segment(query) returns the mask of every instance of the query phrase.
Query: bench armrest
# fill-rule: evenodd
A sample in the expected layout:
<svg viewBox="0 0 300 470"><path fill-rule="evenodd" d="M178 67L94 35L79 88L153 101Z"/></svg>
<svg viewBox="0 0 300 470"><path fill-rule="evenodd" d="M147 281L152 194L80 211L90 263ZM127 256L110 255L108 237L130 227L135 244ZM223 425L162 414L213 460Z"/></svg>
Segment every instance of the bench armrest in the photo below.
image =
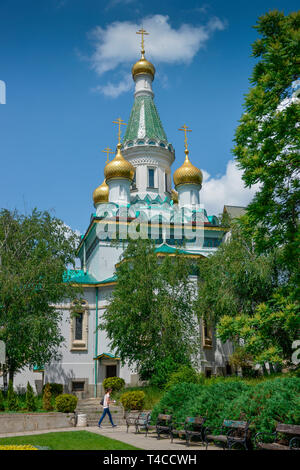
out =
<svg viewBox="0 0 300 470"><path fill-rule="evenodd" d="M273 440L273 443L275 440L277 435L276 431L272 433L268 432L259 432L255 435L254 439L255 445L256 445L261 442L262 442L264 437L266 436L271 438L272 436Z"/></svg>
<svg viewBox="0 0 300 470"><path fill-rule="evenodd" d="M289 446L290 450L297 450L295 449L299 450L300 448L300 436L296 437L293 437L289 442Z"/></svg>

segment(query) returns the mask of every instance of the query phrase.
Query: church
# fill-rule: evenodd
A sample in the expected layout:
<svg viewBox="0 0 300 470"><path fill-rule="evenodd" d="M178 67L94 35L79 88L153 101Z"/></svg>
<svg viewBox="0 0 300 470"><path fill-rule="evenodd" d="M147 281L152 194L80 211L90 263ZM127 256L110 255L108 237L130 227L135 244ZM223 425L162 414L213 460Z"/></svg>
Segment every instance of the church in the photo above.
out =
<svg viewBox="0 0 300 470"><path fill-rule="evenodd" d="M72 315L74 305L72 301L57 306L62 312L62 334L66 340L61 347L61 360L17 374L15 378L15 387L26 387L28 379L39 393L43 382L63 383L65 392L75 394L80 398L96 397L102 395L104 378L115 376L122 377L127 385L139 385L139 377L136 371L123 364L109 345L105 331L97 329L117 281L115 272L117 263L121 260L126 238L141 236L155 241L155 250L158 257L171 256L177 253L197 259L206 257L215 251L226 236L229 227L223 227L216 215L208 215L201 203L202 172L192 162L188 148L188 134L190 130L185 124L181 127L184 137L184 151L180 157L182 164L172 175L171 167L175 160L175 150L166 135L155 104L152 84L155 77L155 66L145 58L144 37L145 31L141 28L141 58L132 66L132 76L135 86L133 105L127 125L120 117L114 121L118 130L118 140L115 157L110 160L111 149L106 147L107 159L102 183L93 192L94 211L91 216L89 225L80 242L78 253L82 269L68 270L65 281L82 286L83 294L76 316ZM199 368L206 376L230 374L229 356L233 352L230 344L222 344L204 323L201 327L201 346ZM193 281L197 283L197 276L191 276ZM126 130L121 138L122 129ZM231 206L226 206L228 212Z"/></svg>

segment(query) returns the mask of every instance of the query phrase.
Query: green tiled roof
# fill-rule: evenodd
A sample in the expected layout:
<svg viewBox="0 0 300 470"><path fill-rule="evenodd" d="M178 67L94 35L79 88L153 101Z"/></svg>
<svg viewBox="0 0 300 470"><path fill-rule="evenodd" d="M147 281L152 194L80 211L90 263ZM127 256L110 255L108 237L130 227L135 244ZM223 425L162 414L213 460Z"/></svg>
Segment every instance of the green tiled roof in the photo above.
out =
<svg viewBox="0 0 300 470"><path fill-rule="evenodd" d="M156 248L155 249L155 253L164 253L173 254L177 253L180 254L195 254L197 255L199 253L183 250L185 249L177 249L168 245L164 243L160 246Z"/></svg>
<svg viewBox="0 0 300 470"><path fill-rule="evenodd" d="M93 284L97 283L97 280L93 276L86 272L86 274L84 271L80 269L76 270L71 270L70 268L65 274L64 278L64 282L70 282L78 284Z"/></svg>
<svg viewBox="0 0 300 470"><path fill-rule="evenodd" d="M140 138L145 139L143 138L153 139L157 141L163 141L167 143L167 137L162 126L162 124L155 105L153 100L151 96L139 96L135 98L135 99L128 124L126 130L123 140L123 144ZM141 111L144 106L144 117L145 135L142 137L139 136L139 130L141 115ZM142 118L143 121L143 115Z"/></svg>

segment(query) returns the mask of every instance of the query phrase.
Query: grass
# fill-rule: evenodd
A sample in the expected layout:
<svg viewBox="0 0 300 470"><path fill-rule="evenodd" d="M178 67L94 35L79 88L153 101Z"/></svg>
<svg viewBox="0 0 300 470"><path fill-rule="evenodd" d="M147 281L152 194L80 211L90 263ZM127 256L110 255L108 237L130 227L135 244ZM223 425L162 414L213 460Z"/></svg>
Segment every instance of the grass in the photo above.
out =
<svg viewBox="0 0 300 470"><path fill-rule="evenodd" d="M37 435L19 436L0 439L0 445L29 445L47 447L53 450L139 450L139 449L128 444L86 431L73 431L69 432L54 432Z"/></svg>

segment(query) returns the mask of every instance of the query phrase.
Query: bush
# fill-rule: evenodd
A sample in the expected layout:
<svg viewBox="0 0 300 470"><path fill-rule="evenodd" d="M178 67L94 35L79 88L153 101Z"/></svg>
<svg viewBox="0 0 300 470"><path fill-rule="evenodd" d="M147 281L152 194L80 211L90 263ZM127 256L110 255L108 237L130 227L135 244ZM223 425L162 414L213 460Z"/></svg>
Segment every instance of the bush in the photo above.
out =
<svg viewBox="0 0 300 470"><path fill-rule="evenodd" d="M109 388L111 388L113 392L120 391L125 385L125 380L119 377L109 377L111 378L106 378L103 382L103 386L106 391Z"/></svg>
<svg viewBox="0 0 300 470"><path fill-rule="evenodd" d="M159 403L153 408L152 416L154 423L159 413L165 413L172 414L176 423L183 422L187 416L206 416L206 426L211 427L213 431L220 427L224 419L241 420L250 421L253 432L274 432L277 422L292 424L298 424L300 420L300 379L296 377L280 377L250 384L243 380L230 378L217 380L205 385L186 383L175 385L166 392Z"/></svg>
<svg viewBox="0 0 300 470"><path fill-rule="evenodd" d="M167 357L163 360L161 360L154 363L154 369L151 377L149 383L154 386L161 388L163 388L167 382L171 374L177 371L180 366L179 364L174 361L171 357Z"/></svg>
<svg viewBox="0 0 300 470"><path fill-rule="evenodd" d="M29 382L27 383L26 400L26 407L28 411L35 411L36 409L36 402L33 390Z"/></svg>
<svg viewBox="0 0 300 470"><path fill-rule="evenodd" d="M42 389L43 394L46 386L47 385L51 386L50 387L50 391L52 396L55 397L63 393L63 384L55 383L49 383L44 385Z"/></svg>
<svg viewBox="0 0 300 470"><path fill-rule="evenodd" d="M144 406L145 400L145 393L142 391L130 391L132 392L127 392L121 395L120 400L125 410L142 410Z"/></svg>
<svg viewBox="0 0 300 470"><path fill-rule="evenodd" d="M76 396L69 394L63 394L56 397L55 402L56 408L59 412L70 413L74 412L76 408L78 399Z"/></svg>
<svg viewBox="0 0 300 470"><path fill-rule="evenodd" d="M7 398L8 400L8 410L11 411L17 411L19 408L18 398L13 388L13 384L11 380L9 382Z"/></svg>
<svg viewBox="0 0 300 470"><path fill-rule="evenodd" d="M49 411L53 410L51 388L49 383L47 383L44 389L43 398L43 409L47 411Z"/></svg>
<svg viewBox="0 0 300 470"><path fill-rule="evenodd" d="M198 376L196 372L191 366L183 365L184 366L180 366L178 370L170 375L169 379L165 387L166 390L170 389L173 386L180 383L197 383L198 381Z"/></svg>

